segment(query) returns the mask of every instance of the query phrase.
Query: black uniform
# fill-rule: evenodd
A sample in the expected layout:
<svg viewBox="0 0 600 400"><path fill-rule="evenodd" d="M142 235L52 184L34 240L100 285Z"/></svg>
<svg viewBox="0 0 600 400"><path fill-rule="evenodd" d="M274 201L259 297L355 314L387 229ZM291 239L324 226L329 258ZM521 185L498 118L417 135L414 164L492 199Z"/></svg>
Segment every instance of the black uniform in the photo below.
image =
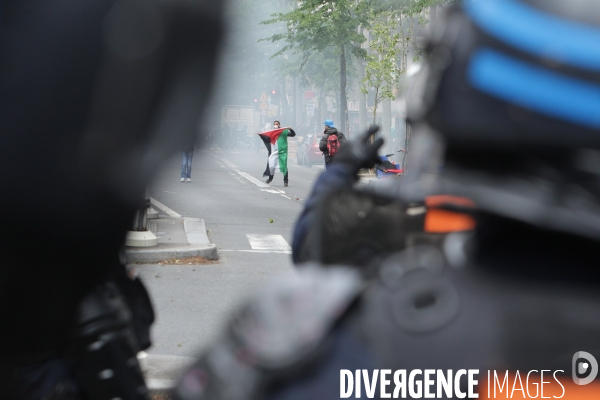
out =
<svg viewBox="0 0 600 400"><path fill-rule="evenodd" d="M3 398L10 398L11 383L29 380L28 388L39 398L43 389L54 390L64 369L61 364L75 337L91 339L96 334L108 335L105 342L93 356L105 355L104 362L120 363L109 350L129 342L128 319L120 314L130 312L131 304L115 301L122 295L105 287L114 283L110 274L115 265L120 267L119 253L135 212L142 205L145 189L156 168L194 135L212 76L221 29L222 2L141 2L104 0L82 3L65 0L3 2L0 13L0 128L2 139L0 150L0 184L2 188L0 224L5 234L0 242L0 319L0 383ZM111 385L121 378L116 366L112 373L104 373L105 381L94 373L94 381L108 392L86 387L82 390L89 396L104 393L105 397L127 399L148 396L138 389L142 376L131 387ZM112 323L94 325L80 335L76 333L79 309L95 294L108 306L106 316ZM97 367L92 360L79 358L79 372ZM139 349L139 344L117 354L128 355ZM91 314L80 312L80 324Z"/></svg>

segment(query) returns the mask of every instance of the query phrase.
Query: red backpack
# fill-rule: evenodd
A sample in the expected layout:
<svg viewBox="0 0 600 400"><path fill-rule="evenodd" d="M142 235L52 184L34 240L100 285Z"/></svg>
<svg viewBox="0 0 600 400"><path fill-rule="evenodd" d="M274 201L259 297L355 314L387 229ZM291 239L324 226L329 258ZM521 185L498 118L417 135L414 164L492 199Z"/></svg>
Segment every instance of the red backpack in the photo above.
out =
<svg viewBox="0 0 600 400"><path fill-rule="evenodd" d="M340 144L338 137L334 134L330 134L327 140L328 155L333 156L339 150Z"/></svg>

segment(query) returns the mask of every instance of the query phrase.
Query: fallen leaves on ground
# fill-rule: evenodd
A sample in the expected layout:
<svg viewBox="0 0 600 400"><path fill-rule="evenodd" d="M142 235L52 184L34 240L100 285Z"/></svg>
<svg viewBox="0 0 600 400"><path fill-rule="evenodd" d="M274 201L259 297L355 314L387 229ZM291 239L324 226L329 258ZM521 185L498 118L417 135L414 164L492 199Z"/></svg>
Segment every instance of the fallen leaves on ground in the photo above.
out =
<svg viewBox="0 0 600 400"><path fill-rule="evenodd" d="M215 264L219 262L213 260L209 260L205 258L200 256L195 257L179 258L170 259L161 261L157 264L162 265L196 265L211 264Z"/></svg>

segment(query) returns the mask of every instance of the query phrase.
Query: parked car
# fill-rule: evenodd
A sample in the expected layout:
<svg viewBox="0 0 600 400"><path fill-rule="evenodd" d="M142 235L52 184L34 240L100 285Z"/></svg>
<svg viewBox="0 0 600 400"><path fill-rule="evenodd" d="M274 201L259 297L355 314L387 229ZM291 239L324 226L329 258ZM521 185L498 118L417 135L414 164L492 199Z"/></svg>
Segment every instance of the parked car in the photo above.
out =
<svg viewBox="0 0 600 400"><path fill-rule="evenodd" d="M298 165L302 165L309 166L320 164L324 164L324 157L322 153L319 149L319 143L321 136L314 134L310 134L302 138L297 151L297 161Z"/></svg>

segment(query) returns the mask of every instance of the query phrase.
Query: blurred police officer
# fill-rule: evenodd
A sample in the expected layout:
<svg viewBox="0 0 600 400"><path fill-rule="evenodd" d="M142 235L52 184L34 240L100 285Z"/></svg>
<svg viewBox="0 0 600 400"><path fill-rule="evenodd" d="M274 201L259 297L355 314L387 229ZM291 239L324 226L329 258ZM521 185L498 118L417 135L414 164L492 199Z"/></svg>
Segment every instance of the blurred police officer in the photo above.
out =
<svg viewBox="0 0 600 400"><path fill-rule="evenodd" d="M194 134L212 77L221 29L222 2L103 0L83 3L69 0L33 1L4 1L0 7L0 129L3 138L0 148L0 205L4 211L0 216L3 233L0 243L0 383L3 398L14 397L32 399L51 398L130 399L147 397L135 353L149 344L147 329L153 318L146 294L139 282L128 278L117 256L136 209L142 207L144 190L156 168ZM139 332L132 324L139 304L145 307Z"/></svg>
<svg viewBox="0 0 600 400"><path fill-rule="evenodd" d="M407 398L494 398L487 385L488 371L498 374L505 398L540 396L539 387L545 387L543 396L570 399L597 398L600 394L597 358L600 354L600 275L597 268L600 257L600 94L600 4L591 0L568 2L533 0L469 0L449 9L433 31L426 48L427 58L408 96L410 122L422 146L410 150L429 156L411 160L411 172L431 171L428 165L440 166L431 149L444 149L444 168L435 182L420 173L395 189L399 200L423 199L423 195L440 193L468 197L476 203L478 224L474 234L448 234L439 252L434 246L413 246L379 260L375 273L362 279L356 269L323 264L304 265L299 274L248 305L236 316L226 334L181 381L176 390L181 399L328 399L354 397L390 397L396 371L418 372L399 394ZM333 162L344 176L373 165L378 143L363 146L351 141ZM452 375L452 390L424 380L426 370ZM354 220L365 219L376 202L356 202ZM295 232L305 236L320 219L304 218L310 210L299 219L306 227ZM373 374L389 368L387 396L379 390L386 385ZM299 255L310 241L305 237L293 240ZM327 202L323 195L316 202Z"/></svg>

